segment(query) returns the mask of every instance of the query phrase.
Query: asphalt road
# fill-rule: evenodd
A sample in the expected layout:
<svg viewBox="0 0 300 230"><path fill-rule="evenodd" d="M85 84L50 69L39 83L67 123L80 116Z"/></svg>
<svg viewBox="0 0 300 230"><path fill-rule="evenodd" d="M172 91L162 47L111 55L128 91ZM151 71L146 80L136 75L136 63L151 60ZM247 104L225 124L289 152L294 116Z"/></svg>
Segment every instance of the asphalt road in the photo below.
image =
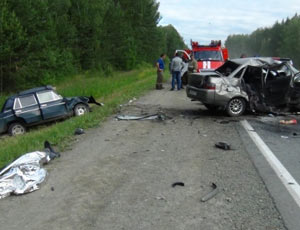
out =
<svg viewBox="0 0 300 230"><path fill-rule="evenodd" d="M246 144L248 152L256 166L277 206L285 221L286 226L290 229L299 229L300 223L300 210L299 201L297 205L297 200L300 196L299 185L294 185L300 182L300 137L299 116L293 115L286 115L288 116L269 117L271 116L251 117L246 118L254 130L251 132L256 132L277 159L290 176L285 182L283 179L286 173L279 172L276 176L276 165L273 169L265 158L255 145L253 141L249 139L249 135L244 133L243 127L239 130L244 143ZM289 120L294 119L298 120L298 124L294 125L284 125L280 124L280 120ZM293 182L288 182L295 179L296 183Z"/></svg>
<svg viewBox="0 0 300 230"><path fill-rule="evenodd" d="M178 229L233 230L279 230L295 226L281 215L280 202L275 195L279 193L293 205L293 200L287 194L285 187L276 182L276 176L263 160L259 151L241 125L239 120L247 118L263 137L271 138L265 120L251 116L235 119L226 117L223 113L212 113L197 102L191 102L186 96L184 91L169 91L167 84L164 90L154 90L141 98L120 107L119 115L136 115L163 114L164 120L147 120L129 121L117 120L114 115L106 120L100 127L88 130L85 134L76 138L69 151L63 152L61 157L46 166L49 176L38 191L21 196L13 196L0 200L1 211L0 220L1 229L129 229L153 229L174 230ZM212 191L211 184L216 183L218 189L217 194L205 203L200 199ZM268 144L272 143L283 146L276 141L296 143L296 139L282 139L274 134L274 139L265 140ZM233 150L226 151L216 148L215 144L221 141L229 142ZM172 187L174 182L181 182L185 185ZM293 148L291 144L286 143L286 147ZM294 167L296 178L297 163ZM277 146L273 147L280 152ZM286 160L295 163L292 159ZM263 175L266 170L267 176Z"/></svg>

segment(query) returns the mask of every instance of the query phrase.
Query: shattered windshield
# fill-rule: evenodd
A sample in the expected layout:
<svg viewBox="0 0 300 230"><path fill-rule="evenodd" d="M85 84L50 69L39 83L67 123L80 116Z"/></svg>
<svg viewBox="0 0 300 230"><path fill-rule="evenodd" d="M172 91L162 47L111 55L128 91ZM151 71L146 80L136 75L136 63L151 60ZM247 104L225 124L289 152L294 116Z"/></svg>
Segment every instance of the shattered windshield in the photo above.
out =
<svg viewBox="0 0 300 230"><path fill-rule="evenodd" d="M194 56L197 61L204 61L211 60L218 61L222 61L222 56L220 51L206 50L204 51L198 51L194 52Z"/></svg>
<svg viewBox="0 0 300 230"><path fill-rule="evenodd" d="M237 69L240 65L237 64L233 62L229 61L227 61L227 62L223 64L223 65L216 69L216 71L220 73L225 76L228 76Z"/></svg>

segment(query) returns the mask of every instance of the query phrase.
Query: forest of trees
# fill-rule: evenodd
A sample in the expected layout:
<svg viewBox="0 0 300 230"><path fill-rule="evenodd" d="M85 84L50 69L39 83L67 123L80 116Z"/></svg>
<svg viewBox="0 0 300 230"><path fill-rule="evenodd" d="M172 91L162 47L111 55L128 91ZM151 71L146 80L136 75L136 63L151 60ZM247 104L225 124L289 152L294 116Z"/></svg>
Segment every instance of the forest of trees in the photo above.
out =
<svg viewBox="0 0 300 230"><path fill-rule="evenodd" d="M0 0L0 92L12 91L45 84L52 84L59 81L65 77L86 70L98 70L108 73L113 70L130 70L145 62L153 64L161 52L172 56L175 49L183 49L185 45L182 38L173 26L157 26L161 17L158 11L159 3L155 0L70 0Z"/></svg>
<svg viewBox="0 0 300 230"><path fill-rule="evenodd" d="M277 22L270 28L264 28L258 29L249 35L242 34L240 35L232 35L228 36L225 45L229 49L229 53L231 58L237 58L241 56L241 54L245 54L248 56L267 56L289 58L293 59L294 65L298 68L300 68L300 16L296 15L290 19L283 20L281 23Z"/></svg>

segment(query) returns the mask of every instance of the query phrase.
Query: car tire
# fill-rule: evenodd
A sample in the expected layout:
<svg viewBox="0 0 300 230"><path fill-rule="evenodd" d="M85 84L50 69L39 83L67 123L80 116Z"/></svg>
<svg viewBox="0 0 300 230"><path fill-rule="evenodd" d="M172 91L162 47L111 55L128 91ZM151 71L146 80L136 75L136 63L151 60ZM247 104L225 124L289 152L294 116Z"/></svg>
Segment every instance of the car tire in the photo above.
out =
<svg viewBox="0 0 300 230"><path fill-rule="evenodd" d="M227 114L231 117L235 117L240 116L244 113L246 107L246 103L244 99L242 98L232 98L228 103L226 109Z"/></svg>
<svg viewBox="0 0 300 230"><path fill-rule="evenodd" d="M215 111L219 109L219 106L208 104L204 103L204 105L207 109L211 111Z"/></svg>
<svg viewBox="0 0 300 230"><path fill-rule="evenodd" d="M81 104L77 104L74 108L74 115L77 116L81 116L89 112L89 107L87 105L80 103Z"/></svg>
<svg viewBox="0 0 300 230"><path fill-rule="evenodd" d="M9 135L11 136L15 136L24 134L26 132L26 128L24 124L20 122L15 122L11 124L10 123L8 130Z"/></svg>

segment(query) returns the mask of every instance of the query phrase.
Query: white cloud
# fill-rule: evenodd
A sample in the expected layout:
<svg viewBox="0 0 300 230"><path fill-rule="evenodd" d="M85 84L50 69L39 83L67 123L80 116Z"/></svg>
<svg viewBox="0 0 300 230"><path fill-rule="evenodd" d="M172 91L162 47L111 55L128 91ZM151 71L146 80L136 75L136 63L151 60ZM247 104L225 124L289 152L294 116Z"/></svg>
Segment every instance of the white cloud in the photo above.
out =
<svg viewBox="0 0 300 230"><path fill-rule="evenodd" d="M300 12L300 7L299 0L288 0L284 1L280 0L243 0L209 0L160 0L160 6L159 10L161 14L162 18L160 25L172 24L184 38L187 44L191 39L206 43L212 40L220 39L224 41L230 34L250 33L258 28L272 26L276 21L280 21L288 17L292 17L295 13Z"/></svg>

